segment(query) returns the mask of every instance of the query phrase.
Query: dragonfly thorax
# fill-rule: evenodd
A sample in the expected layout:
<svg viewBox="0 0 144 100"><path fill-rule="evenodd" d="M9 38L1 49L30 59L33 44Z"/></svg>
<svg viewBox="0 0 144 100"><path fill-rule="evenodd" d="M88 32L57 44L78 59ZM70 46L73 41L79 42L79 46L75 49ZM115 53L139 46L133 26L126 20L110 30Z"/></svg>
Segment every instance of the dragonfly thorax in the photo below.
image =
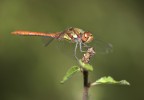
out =
<svg viewBox="0 0 144 100"><path fill-rule="evenodd" d="M68 28L65 32L66 34L64 36L65 39L68 40L72 41L73 42L77 42L88 43L92 41L93 39L93 37L91 33L90 32L86 32L83 30L79 28L75 28L71 27L72 28Z"/></svg>

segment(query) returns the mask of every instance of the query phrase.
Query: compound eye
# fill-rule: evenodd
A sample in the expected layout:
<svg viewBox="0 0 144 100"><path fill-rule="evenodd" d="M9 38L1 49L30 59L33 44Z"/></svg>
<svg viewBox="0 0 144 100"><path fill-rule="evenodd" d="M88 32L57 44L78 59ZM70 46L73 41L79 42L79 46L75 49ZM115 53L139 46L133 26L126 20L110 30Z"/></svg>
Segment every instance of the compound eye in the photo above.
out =
<svg viewBox="0 0 144 100"><path fill-rule="evenodd" d="M88 36L89 35L85 34L84 37L87 38Z"/></svg>

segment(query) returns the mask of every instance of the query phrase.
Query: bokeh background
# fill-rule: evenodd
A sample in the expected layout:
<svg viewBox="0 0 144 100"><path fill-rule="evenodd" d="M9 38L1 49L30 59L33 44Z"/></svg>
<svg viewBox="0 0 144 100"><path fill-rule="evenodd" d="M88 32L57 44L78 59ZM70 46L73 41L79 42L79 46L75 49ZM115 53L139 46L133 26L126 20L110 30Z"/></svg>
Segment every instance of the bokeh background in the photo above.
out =
<svg viewBox="0 0 144 100"><path fill-rule="evenodd" d="M98 54L92 59L91 63L94 67L94 71L90 73L90 80L91 82L103 76L111 76L118 80L125 79L131 83L131 86L127 86L109 85L99 86L95 87L90 90L89 95L90 100L144 100L143 90L144 91L144 44L144 11L143 2L140 0L0 0L0 93L0 100L81 100L83 82L81 73L77 74L64 84L59 84L66 71L72 66L77 64L77 63L73 55L74 44L66 43L66 48L59 49L59 45L57 49L57 42L55 41L47 47L44 47L40 37L32 37L14 36L10 34L12 31L19 30L24 30L46 32L54 32L61 31L69 27L78 27L92 32L95 37L98 36L104 40L113 44L113 53L102 55Z"/></svg>

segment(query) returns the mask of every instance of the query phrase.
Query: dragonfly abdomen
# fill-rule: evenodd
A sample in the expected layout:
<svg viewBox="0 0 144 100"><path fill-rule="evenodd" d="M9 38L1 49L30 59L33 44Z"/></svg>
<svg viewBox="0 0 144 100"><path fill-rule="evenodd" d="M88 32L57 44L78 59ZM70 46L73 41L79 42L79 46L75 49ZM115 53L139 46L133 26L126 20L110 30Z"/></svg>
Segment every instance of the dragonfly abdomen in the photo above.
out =
<svg viewBox="0 0 144 100"><path fill-rule="evenodd" d="M58 36L59 32L55 33L49 33L51 34L41 32L37 32L25 31L16 31L12 32L12 34L17 35L31 36L43 36L46 37L44 36L55 38L59 37Z"/></svg>

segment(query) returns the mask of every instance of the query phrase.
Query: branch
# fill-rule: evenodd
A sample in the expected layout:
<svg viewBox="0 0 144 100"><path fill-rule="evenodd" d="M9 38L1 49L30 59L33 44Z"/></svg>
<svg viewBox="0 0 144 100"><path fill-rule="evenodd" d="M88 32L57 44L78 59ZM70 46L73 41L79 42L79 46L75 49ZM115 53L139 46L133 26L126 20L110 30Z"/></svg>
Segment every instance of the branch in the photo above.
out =
<svg viewBox="0 0 144 100"><path fill-rule="evenodd" d="M83 86L84 84L83 95L82 100L88 100L88 92L90 85L88 78L88 74L89 74L87 70L83 69ZM87 52L83 55L82 62L86 64L89 63L90 59L95 53L94 49L93 48L93 47L89 48L88 48Z"/></svg>

